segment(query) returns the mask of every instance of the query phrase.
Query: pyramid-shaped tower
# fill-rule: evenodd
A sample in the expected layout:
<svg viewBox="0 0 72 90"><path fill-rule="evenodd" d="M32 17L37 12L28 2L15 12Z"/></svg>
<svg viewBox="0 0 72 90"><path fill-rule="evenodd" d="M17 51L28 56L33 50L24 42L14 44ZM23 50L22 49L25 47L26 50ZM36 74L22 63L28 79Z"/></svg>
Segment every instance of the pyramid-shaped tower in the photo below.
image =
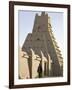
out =
<svg viewBox="0 0 72 90"><path fill-rule="evenodd" d="M49 55L52 61L51 66L51 72L52 72L51 76L57 77L58 76L63 76L63 59L61 53L61 51L60 51L55 38L53 34L52 29L50 18L45 12L42 12L40 16L37 14L36 14L34 22L34 24L33 28L32 33L30 33L28 34L24 43L22 47L22 51L26 52L28 55L31 55L31 48L33 50L35 54L41 57L41 51L46 59L47 58L48 61L48 55Z"/></svg>

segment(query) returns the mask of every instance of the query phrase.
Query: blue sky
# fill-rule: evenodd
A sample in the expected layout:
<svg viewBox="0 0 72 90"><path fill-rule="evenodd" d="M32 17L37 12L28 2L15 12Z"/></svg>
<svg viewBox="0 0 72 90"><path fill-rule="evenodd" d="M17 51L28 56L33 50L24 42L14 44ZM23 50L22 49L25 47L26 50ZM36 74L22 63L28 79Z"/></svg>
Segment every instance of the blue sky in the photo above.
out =
<svg viewBox="0 0 72 90"><path fill-rule="evenodd" d="M18 13L18 20L19 34L19 46L21 47L23 44L25 40L28 33L31 33L33 28L35 16L36 14L37 13L38 13L40 16L41 12L37 12L38 11L34 12L36 11L24 11L20 10ZM51 20L52 30L53 32L59 47L60 47L60 51L61 49L63 55L64 50L64 34L63 21L63 13L59 12L45 12L49 14L47 15L50 16Z"/></svg>

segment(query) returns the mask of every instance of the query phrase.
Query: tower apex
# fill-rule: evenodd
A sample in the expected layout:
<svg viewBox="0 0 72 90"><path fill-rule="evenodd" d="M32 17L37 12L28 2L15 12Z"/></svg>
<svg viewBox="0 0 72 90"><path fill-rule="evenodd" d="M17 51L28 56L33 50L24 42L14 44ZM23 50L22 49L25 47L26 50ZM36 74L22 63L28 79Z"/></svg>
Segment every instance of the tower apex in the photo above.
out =
<svg viewBox="0 0 72 90"><path fill-rule="evenodd" d="M45 15L45 11L42 11L41 15Z"/></svg>

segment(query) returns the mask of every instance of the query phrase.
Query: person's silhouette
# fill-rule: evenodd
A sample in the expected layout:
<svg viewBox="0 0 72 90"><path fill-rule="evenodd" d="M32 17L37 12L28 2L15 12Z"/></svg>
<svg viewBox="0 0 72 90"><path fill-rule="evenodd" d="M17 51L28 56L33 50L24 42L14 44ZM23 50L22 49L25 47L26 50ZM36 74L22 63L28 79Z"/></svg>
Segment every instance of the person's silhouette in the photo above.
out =
<svg viewBox="0 0 72 90"><path fill-rule="evenodd" d="M43 77L42 76L42 68L41 61L38 67L38 70L37 70L39 78Z"/></svg>

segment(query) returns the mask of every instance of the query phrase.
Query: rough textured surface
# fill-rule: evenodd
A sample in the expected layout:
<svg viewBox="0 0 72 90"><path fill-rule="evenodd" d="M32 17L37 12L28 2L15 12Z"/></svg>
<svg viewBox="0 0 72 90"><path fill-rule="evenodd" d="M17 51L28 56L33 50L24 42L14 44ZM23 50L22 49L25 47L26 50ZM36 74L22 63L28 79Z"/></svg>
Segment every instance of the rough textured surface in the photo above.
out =
<svg viewBox="0 0 72 90"><path fill-rule="evenodd" d="M30 78L34 78L36 77L38 73L37 74L37 69L40 62L41 60L42 64L42 70L43 68L42 77L48 76L47 77L53 76L54 77L63 76L63 59L56 41L52 31L52 28L50 18L47 14L44 13L46 12L42 12L41 16L38 16L38 14L36 14L34 23L34 27L33 28L32 33L30 33L28 34L26 39L22 47L22 51L26 52L28 54L29 58L26 60L25 61L24 65L25 64L24 66L23 64L23 67L20 65L22 68L26 67L27 72L29 70L31 71L29 71L30 77ZM39 61L37 57L36 59L36 55L38 55L40 59ZM27 60L28 60L31 61L27 64ZM29 67L29 68L28 70L28 66L27 68L28 65L32 67ZM22 75L24 73L23 71Z"/></svg>

